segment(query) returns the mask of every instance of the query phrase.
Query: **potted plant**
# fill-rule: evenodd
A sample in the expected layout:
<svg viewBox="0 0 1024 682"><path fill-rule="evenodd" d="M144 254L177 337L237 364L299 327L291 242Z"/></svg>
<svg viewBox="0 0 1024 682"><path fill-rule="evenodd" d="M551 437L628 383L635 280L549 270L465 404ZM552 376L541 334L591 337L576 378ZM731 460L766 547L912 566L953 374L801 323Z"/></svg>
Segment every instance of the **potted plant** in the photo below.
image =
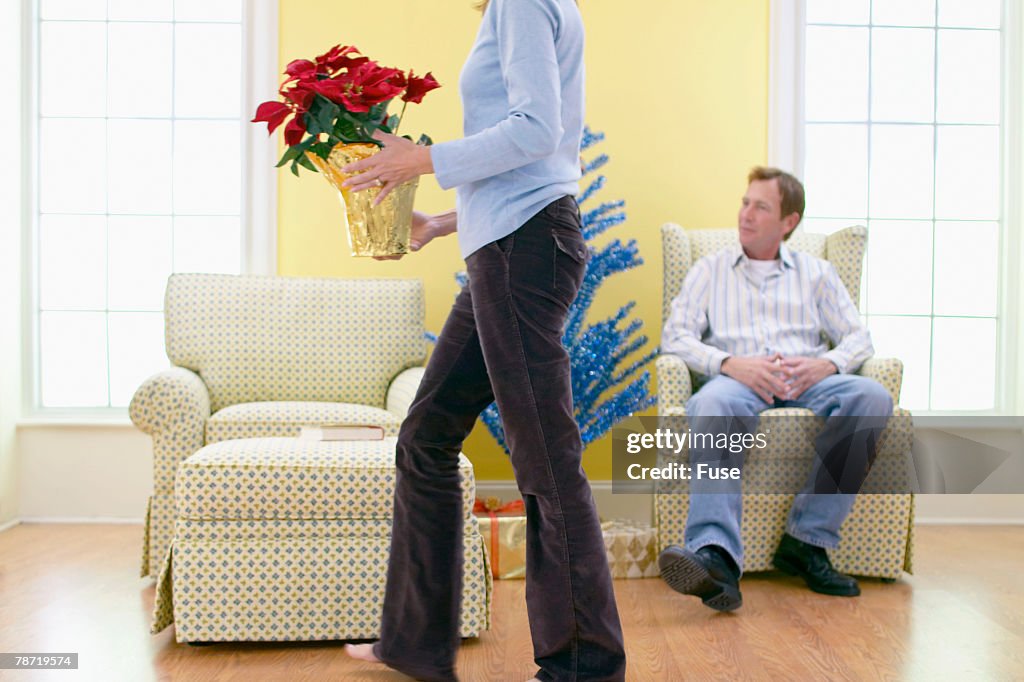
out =
<svg viewBox="0 0 1024 682"><path fill-rule="evenodd" d="M379 190L373 188L355 194L341 185L348 176L340 170L346 165L376 153L381 144L372 137L377 130L397 135L407 104L420 102L427 93L440 86L430 72L421 77L379 64L360 54L356 47L336 45L313 60L299 59L287 64L284 81L279 89L280 99L261 103L252 122L266 122L271 135L283 123L286 148L277 166L291 165L292 172L298 176L300 166L315 172L319 170L339 192L345 211L352 254L360 257L407 253L413 201L418 180L405 183L386 196L378 206L373 205ZM389 114L388 108L396 98L403 102L400 114ZM429 136L421 135L417 144L431 144Z"/></svg>

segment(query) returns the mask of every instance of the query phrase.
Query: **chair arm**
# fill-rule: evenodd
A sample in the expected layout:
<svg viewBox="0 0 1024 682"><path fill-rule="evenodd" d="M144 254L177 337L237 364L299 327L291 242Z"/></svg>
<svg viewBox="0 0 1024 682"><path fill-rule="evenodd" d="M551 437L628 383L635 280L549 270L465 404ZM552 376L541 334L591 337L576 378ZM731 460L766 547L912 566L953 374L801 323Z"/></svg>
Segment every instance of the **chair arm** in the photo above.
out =
<svg viewBox="0 0 1024 682"><path fill-rule="evenodd" d="M656 368L658 380L658 414L665 414L669 408L682 408L692 395L692 383L689 369L683 360L678 356L669 354L661 354L656 360Z"/></svg>
<svg viewBox="0 0 1024 682"><path fill-rule="evenodd" d="M192 371L179 367L174 367L148 377L134 394L128 411L132 421L140 430L155 437L175 430L188 432L197 430L202 433L210 413L210 401L208 389L202 379Z"/></svg>
<svg viewBox="0 0 1024 682"><path fill-rule="evenodd" d="M861 376L873 379L882 385L891 395L894 405L898 405L901 389L903 374L903 362L896 358L869 358L856 373Z"/></svg>
<svg viewBox="0 0 1024 682"><path fill-rule="evenodd" d="M425 372L425 367L414 367L405 370L398 374L388 387L386 397L386 409L400 418L405 418L414 399L419 385Z"/></svg>

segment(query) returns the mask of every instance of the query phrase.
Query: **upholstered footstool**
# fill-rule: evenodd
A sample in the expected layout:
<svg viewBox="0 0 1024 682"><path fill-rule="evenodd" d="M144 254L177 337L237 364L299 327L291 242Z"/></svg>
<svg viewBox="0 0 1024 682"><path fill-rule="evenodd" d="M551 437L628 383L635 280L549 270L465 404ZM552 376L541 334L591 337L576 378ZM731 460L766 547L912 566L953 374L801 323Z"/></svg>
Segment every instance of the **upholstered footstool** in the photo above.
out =
<svg viewBox="0 0 1024 682"><path fill-rule="evenodd" d="M175 481L175 533L158 580L152 630L155 634L174 622L178 642L372 639L378 637L389 553L395 470L395 437L377 441L310 441L293 438L256 438L222 441L204 447L182 462ZM472 638L489 627L491 578L473 508L475 485L471 462L460 454L464 515L464 576L460 635Z"/></svg>

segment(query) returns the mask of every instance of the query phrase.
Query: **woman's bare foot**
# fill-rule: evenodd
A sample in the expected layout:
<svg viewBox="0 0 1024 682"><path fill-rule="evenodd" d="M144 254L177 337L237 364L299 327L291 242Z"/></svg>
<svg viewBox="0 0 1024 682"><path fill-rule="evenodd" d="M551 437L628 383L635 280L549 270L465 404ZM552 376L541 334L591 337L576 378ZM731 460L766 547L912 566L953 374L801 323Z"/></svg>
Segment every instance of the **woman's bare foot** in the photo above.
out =
<svg viewBox="0 0 1024 682"><path fill-rule="evenodd" d="M351 657L358 660L374 663L382 663L373 652L373 644L345 644L345 652Z"/></svg>

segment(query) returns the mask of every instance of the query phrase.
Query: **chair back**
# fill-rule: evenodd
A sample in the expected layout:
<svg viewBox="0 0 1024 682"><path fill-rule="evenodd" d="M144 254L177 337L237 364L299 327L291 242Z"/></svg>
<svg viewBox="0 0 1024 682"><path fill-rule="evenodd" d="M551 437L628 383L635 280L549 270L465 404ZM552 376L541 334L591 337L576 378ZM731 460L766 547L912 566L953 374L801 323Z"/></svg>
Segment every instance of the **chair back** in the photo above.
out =
<svg viewBox="0 0 1024 682"><path fill-rule="evenodd" d="M687 273L694 263L704 256L738 245L737 229L709 229L687 230L674 223L667 223L661 227L663 248L663 291L662 324L668 318L672 301L679 293ZM855 304L859 305L860 288L867 234L866 227L853 226L838 231L830 235L812 234L799 231L786 242L788 248L827 260L832 263Z"/></svg>
<svg viewBox="0 0 1024 682"><path fill-rule="evenodd" d="M315 401L356 403L384 408L387 388L393 378L403 369L423 364L427 350L424 335L424 297L422 281L405 279L342 279L202 274L173 274L168 281L165 298L165 338L167 355L173 364L195 371L208 387L213 412L233 404L266 401Z"/></svg>

